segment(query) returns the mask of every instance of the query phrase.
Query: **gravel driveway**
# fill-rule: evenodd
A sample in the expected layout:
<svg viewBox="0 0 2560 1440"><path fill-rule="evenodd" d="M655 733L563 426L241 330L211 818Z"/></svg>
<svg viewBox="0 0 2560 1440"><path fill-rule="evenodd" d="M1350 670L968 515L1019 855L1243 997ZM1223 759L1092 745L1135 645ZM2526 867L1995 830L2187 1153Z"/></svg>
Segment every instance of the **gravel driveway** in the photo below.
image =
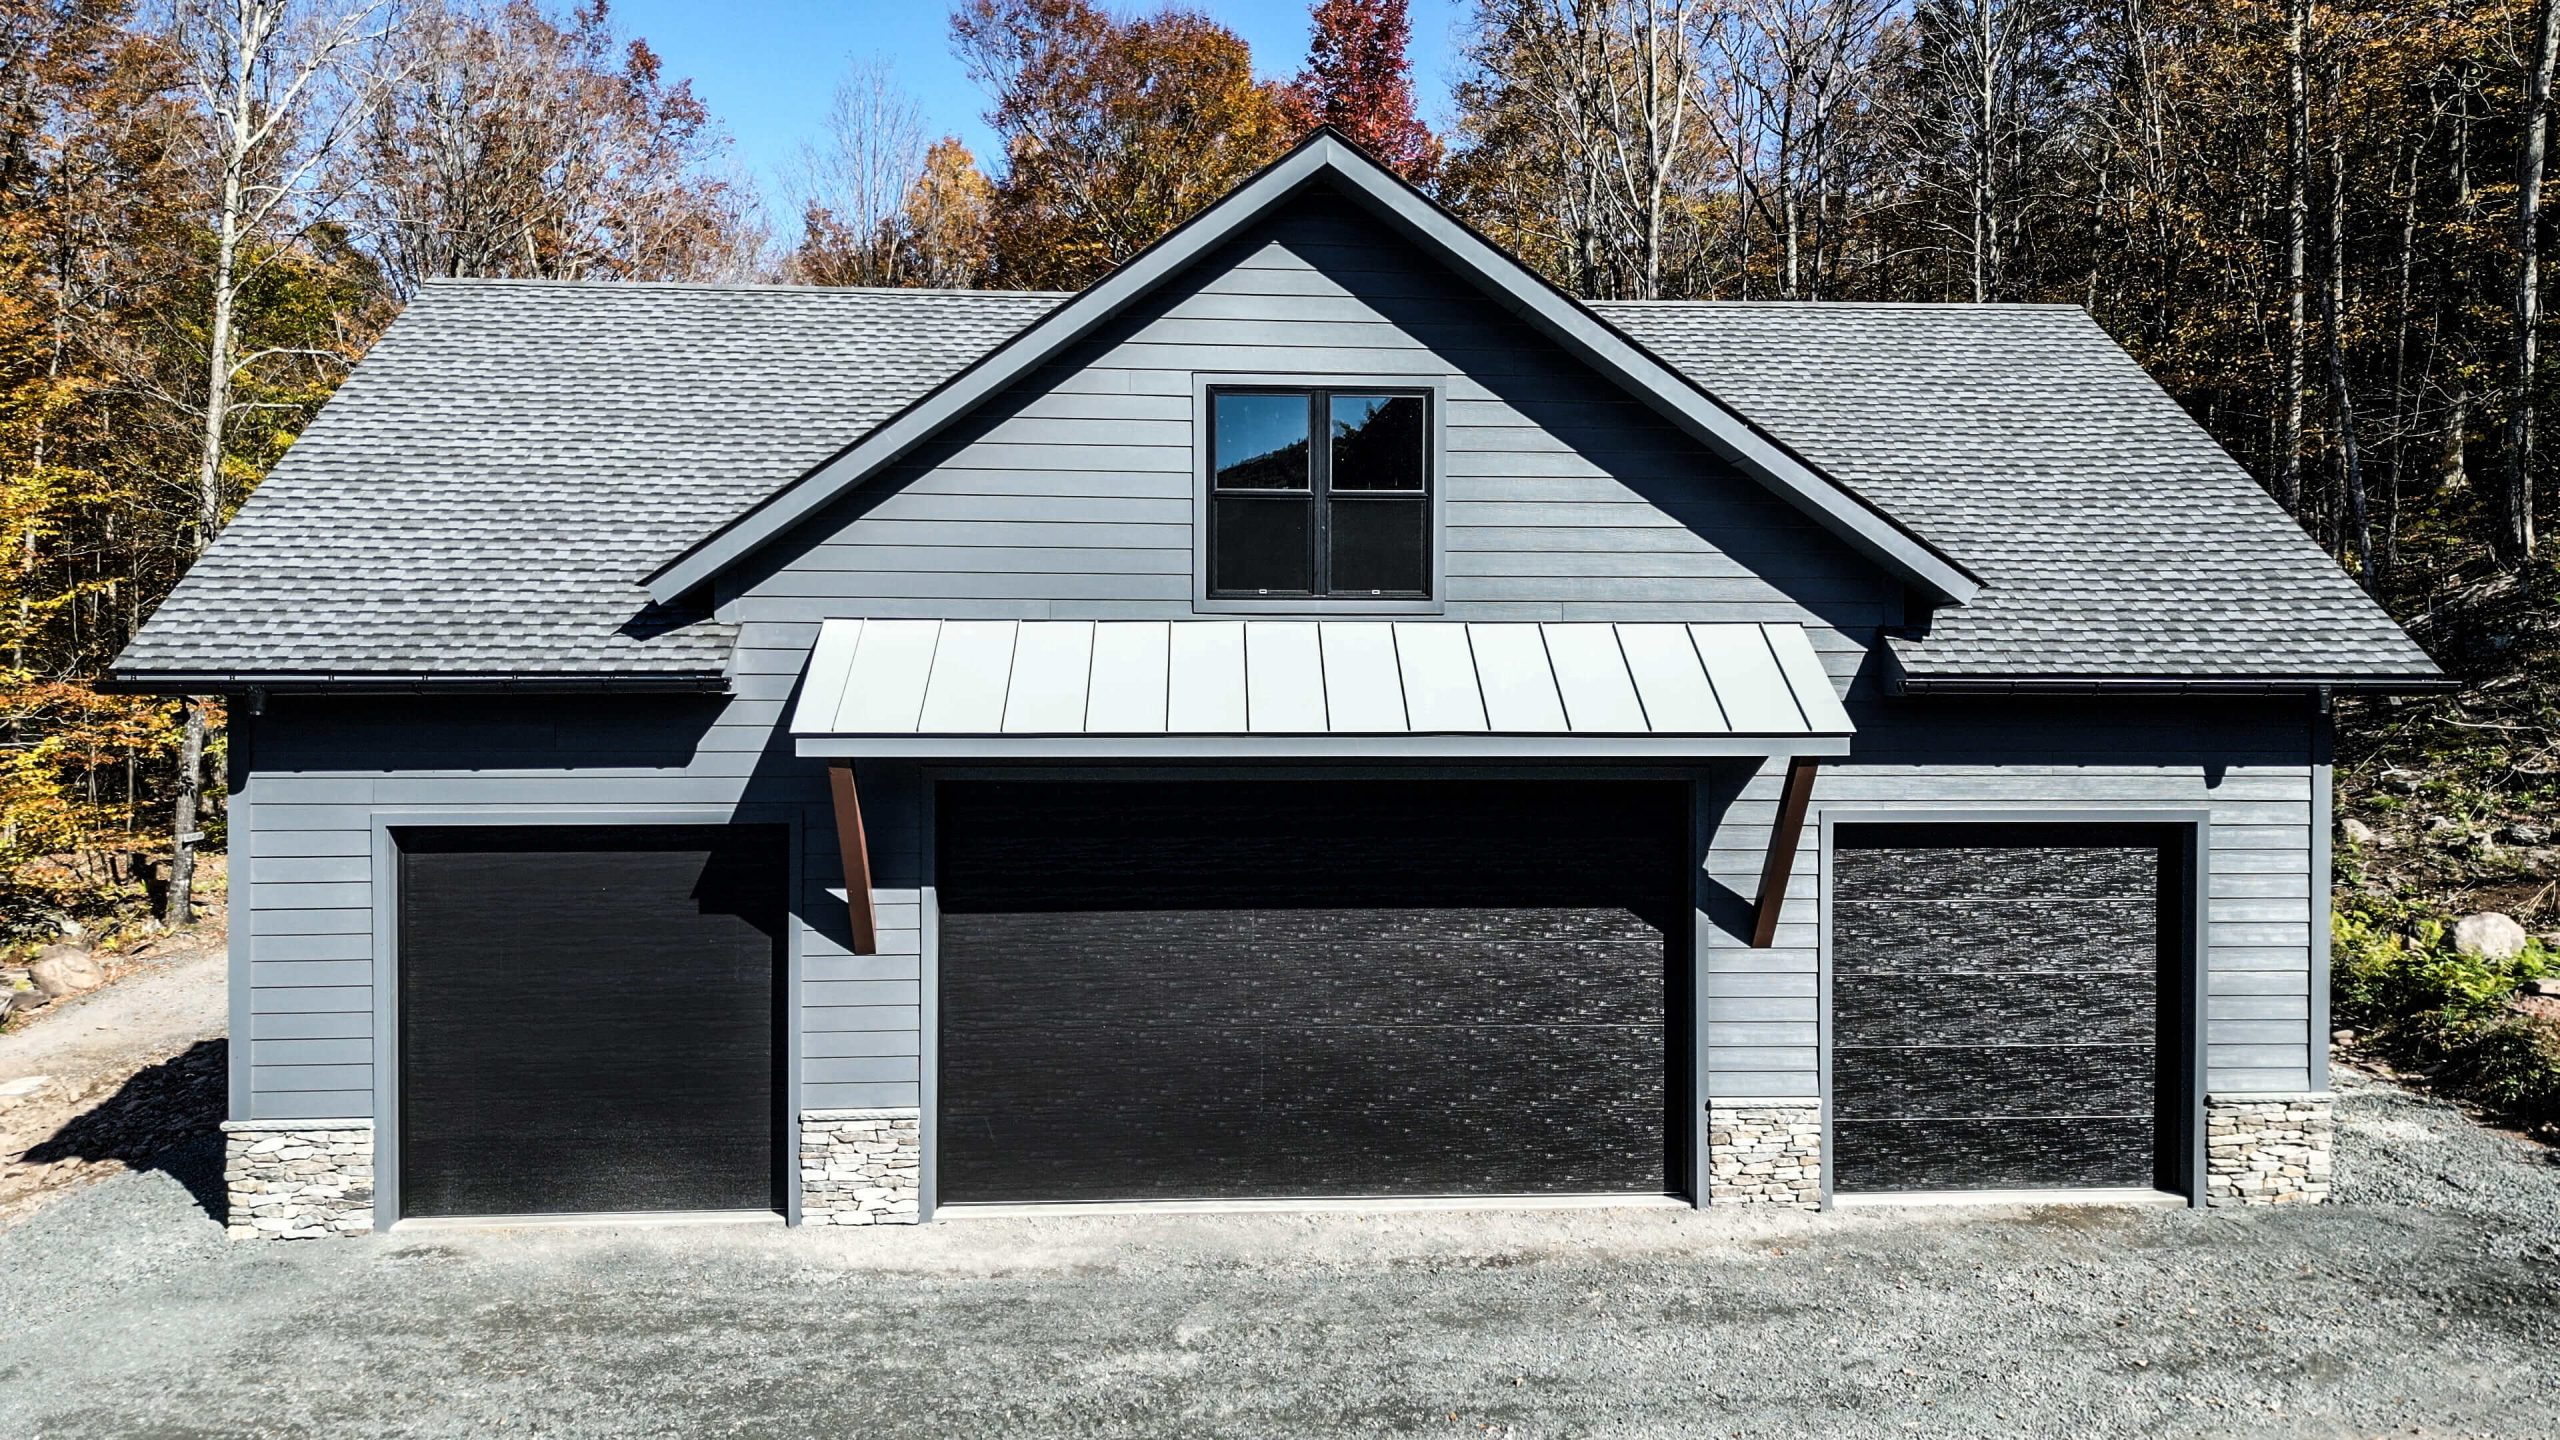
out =
<svg viewBox="0 0 2560 1440"><path fill-rule="evenodd" d="M230 1245L190 1194L218 1161L210 1149L93 1186L0 1233L0 1436L419 1435L1320 1435L2538 1436L2560 1431L2560 1172L2552 1158L2390 1087L2343 1077L2338 1207L2237 1213L2084 1208L1877 1211L1768 1217L1655 1210L957 1220L912 1233L725 1228L452 1232L290 1245Z"/></svg>

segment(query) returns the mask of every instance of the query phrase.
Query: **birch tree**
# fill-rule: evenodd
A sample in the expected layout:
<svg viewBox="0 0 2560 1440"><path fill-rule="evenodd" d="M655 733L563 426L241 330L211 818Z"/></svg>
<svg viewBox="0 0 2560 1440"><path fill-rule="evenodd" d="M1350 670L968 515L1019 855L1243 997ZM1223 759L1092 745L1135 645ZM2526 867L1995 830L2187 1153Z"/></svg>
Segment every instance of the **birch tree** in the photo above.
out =
<svg viewBox="0 0 2560 1440"><path fill-rule="evenodd" d="M2527 96L2517 175L2518 213L2516 231L2517 259L2513 309L2513 399L2508 423L2499 544L2509 562L2521 566L2532 560L2536 546L2532 477L2540 305L2538 268L2540 211L2555 61L2560 58L2560 0L2541 0L2536 12L2535 44L2526 79Z"/></svg>
<svg viewBox="0 0 2560 1440"><path fill-rule="evenodd" d="M379 56L377 96L330 168L350 196L345 212L376 250L398 295L406 297L425 279L450 277L666 279L737 277L751 270L763 239L742 186L718 168L727 139L685 81L668 79L655 51L614 31L601 4L579 4L563 20L531 0L412 0L412 8Z"/></svg>
<svg viewBox="0 0 2560 1440"><path fill-rule="evenodd" d="M205 351L190 550L198 555L215 540L234 500L224 458L235 411L234 388L245 373L282 353L272 348L243 352L234 331L242 291L258 272L326 212L328 197L316 191L321 168L363 113L371 83L366 65L394 18L390 0L175 0L169 15L169 45L185 66L199 112L200 162L211 181L210 266L204 312ZM203 701L182 698L183 728L173 809L173 856L165 911L171 925L192 924L194 860L208 723Z"/></svg>

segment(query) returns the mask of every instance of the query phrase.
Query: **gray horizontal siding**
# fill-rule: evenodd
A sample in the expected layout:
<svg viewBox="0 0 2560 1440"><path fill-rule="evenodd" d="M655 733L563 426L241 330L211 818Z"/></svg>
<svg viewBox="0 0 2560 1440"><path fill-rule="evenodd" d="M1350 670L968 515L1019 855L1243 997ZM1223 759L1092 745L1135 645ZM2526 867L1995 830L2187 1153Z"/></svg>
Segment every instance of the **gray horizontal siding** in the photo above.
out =
<svg viewBox="0 0 2560 1440"><path fill-rule="evenodd" d="M1825 809L2196 809L2210 812L2205 964L2208 1088L2215 1093L2301 1091L2312 1085L2318 1044L2313 987L2320 965L2321 880L2312 873L2316 816L2309 717L2300 705L2283 702L2144 701L1958 702L1857 703L1855 753L1822 769L1775 947L1747 949L1742 930L1772 827L1781 778L1777 767L1722 774L1710 787L1710 810L1721 818L1704 856L1711 905L1706 987L1710 1094L1724 1096L1815 1096L1821 1079L1819 1049L1802 1039L1799 1015L1770 1002L1816 1003L1819 930L1818 828Z"/></svg>
<svg viewBox="0 0 2560 1440"><path fill-rule="evenodd" d="M245 1076L234 1110L245 1118L358 1118L372 1115L374 1070L372 823L380 811L556 810L578 820L673 807L752 805L802 815L803 863L793 894L795 941L803 962L804 1102L811 1105L916 1104L916 1077L845 1062L917 1055L921 934L918 786L912 767L864 767L862 782L875 869L880 955L851 956L823 771L773 750L775 726L815 629L793 629L775 641L750 629L741 655L767 657L727 703L661 699L328 701L279 696L257 724L256 761L239 810L246 853L235 895L238 970L245 987Z"/></svg>
<svg viewBox="0 0 2560 1440"><path fill-rule="evenodd" d="M1839 675L1853 674L1875 628L1900 620L1900 589L1794 509L1739 474L1411 247L1338 202L1306 201L1243 238L1092 341L1039 370L964 425L821 514L724 598L726 615L795 626L830 617L1188 618L1192 613L1194 445L1190 399L1196 371L1431 377L1445 385L1445 613L1454 619L1645 619L1810 621Z"/></svg>

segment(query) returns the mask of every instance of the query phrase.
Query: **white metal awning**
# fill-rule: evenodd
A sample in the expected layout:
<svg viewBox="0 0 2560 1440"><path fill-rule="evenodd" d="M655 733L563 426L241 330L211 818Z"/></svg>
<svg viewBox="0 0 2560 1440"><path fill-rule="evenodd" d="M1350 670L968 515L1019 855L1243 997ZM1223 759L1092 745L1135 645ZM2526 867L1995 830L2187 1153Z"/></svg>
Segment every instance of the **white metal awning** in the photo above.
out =
<svg viewBox="0 0 2560 1440"><path fill-rule="evenodd" d="M1845 754L1854 727L1800 625L1741 624L1251 620L1151 621L876 620L826 621L808 664L791 727L801 756L965 758L1570 758Z"/></svg>

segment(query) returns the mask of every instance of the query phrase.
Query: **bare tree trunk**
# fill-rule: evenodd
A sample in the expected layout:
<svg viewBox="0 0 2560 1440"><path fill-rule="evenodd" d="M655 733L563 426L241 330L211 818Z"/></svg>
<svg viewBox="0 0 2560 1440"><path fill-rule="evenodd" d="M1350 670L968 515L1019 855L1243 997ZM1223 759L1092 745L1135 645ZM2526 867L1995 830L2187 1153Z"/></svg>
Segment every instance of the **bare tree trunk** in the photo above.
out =
<svg viewBox="0 0 2560 1440"><path fill-rule="evenodd" d="M2285 50L2287 71L2287 311L2275 462L2277 498L2287 511L2299 518L2302 510L2301 449L2306 387L2306 316L2309 146L2307 52L2310 0L2288 0Z"/></svg>
<svg viewBox="0 0 2560 1440"><path fill-rule="evenodd" d="M2538 40L2529 82L2529 99L2518 165L2518 268L2514 295L2513 398L2507 429L2507 470L2502 488L2502 522L2497 544L2508 562L2521 567L2534 557L2535 541L2531 483L2535 384L2538 355L2538 227L2555 59L2560 57L2560 0L2543 0L2537 15Z"/></svg>
<svg viewBox="0 0 2560 1440"><path fill-rule="evenodd" d="M1999 57L1994 48L2000 41L1994 29L1993 0L1974 0L1974 72L1969 103L1975 108L1971 166L1972 298L1977 304L1989 300L1997 262L1995 146Z"/></svg>
<svg viewBox="0 0 2560 1440"><path fill-rule="evenodd" d="M2466 454L2470 416L2469 359L2467 338L2456 338L2434 484L2439 491L2458 491L2469 484ZM2451 182L2456 216L2466 228L2476 220L2477 196L2471 171L2471 66L2466 62L2457 66L2454 83L2455 102Z"/></svg>
<svg viewBox="0 0 2560 1440"><path fill-rule="evenodd" d="M2325 323L2327 370L2338 436L2341 486L2345 503L2347 534L2360 579L2369 589L2378 587L2371 524L2352 393L2346 365L2343 332L2346 314L2344 224L2346 201L2342 125L2332 127L2329 161L2331 173L2327 226L2328 270ZM2340 92L2340 77L2333 70L2331 80L2332 104Z"/></svg>
<svg viewBox="0 0 2560 1440"><path fill-rule="evenodd" d="M207 385L200 420L192 553L201 555L221 528L224 496L222 468L236 361L234 333L239 249L246 206L246 169L257 124L253 83L263 41L271 34L244 15L221 91L217 92L220 177L208 322ZM181 928L194 923L193 886L203 775L202 758L207 737L205 705L191 697L181 699L183 729L172 816L172 861L165 911L167 923Z"/></svg>
<svg viewBox="0 0 2560 1440"><path fill-rule="evenodd" d="M2419 216L2418 201L2424 154L2434 134L2432 125L2426 135L2416 138L2410 149L2407 188L2403 198L2397 262L2397 303L2395 312L2391 382L2390 460L2382 496L2382 515L2372 587L2378 594L2387 588L2390 573L2397 567L2401 496L2408 469L2408 452L2423 406L2408 382L2410 326L2414 308L2414 260ZM2397 180L2399 171L2396 158L2392 177Z"/></svg>
<svg viewBox="0 0 2560 1440"><path fill-rule="evenodd" d="M226 499L223 464L235 382L259 357L242 354L237 329L244 247L284 215L306 222L303 185L360 108L351 105L297 136L296 131L322 103L323 82L382 36L367 28L392 0L343 0L333 8L305 7L292 0L178 0L172 7L172 46L190 62L216 169L213 265L207 315L206 389L200 414L192 552L202 554L222 528ZM173 856L165 914L170 925L193 923L195 853L201 812L207 717L202 699L182 699L183 730L172 812Z"/></svg>

